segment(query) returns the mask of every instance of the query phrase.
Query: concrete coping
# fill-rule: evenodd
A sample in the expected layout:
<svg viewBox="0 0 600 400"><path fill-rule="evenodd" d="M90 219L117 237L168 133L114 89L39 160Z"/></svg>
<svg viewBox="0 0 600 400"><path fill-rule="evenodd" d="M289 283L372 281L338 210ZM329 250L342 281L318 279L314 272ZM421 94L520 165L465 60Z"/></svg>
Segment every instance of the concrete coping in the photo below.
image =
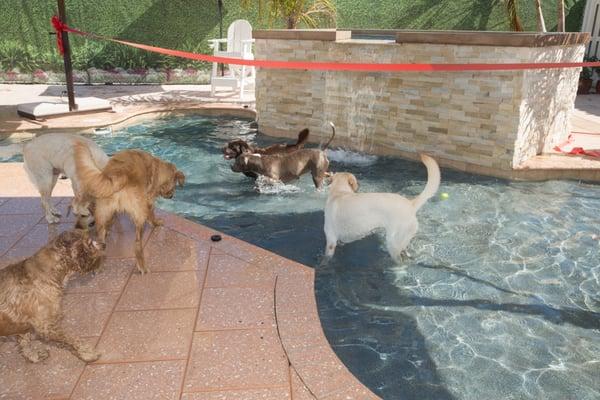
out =
<svg viewBox="0 0 600 400"><path fill-rule="evenodd" d="M327 41L347 40L351 38L351 30L322 29L273 29L269 30L253 30L253 38L258 39L269 39L292 40L304 40Z"/></svg>
<svg viewBox="0 0 600 400"><path fill-rule="evenodd" d="M530 32L505 32L473 31L396 31L396 43L422 43L439 44L472 45L511 47L541 47L586 44L590 41L590 34L586 32L566 32L562 33L552 32L548 33Z"/></svg>
<svg viewBox="0 0 600 400"><path fill-rule="evenodd" d="M274 29L270 30L253 30L253 38L259 39L300 40L329 41L347 41L351 39L352 33L374 35L395 36L397 43L419 43L465 45L495 46L506 47L542 47L587 44L590 40L590 34L586 32L568 32L562 33L552 32L548 33L530 32L464 31L386 30L370 30L366 29L348 30L324 29Z"/></svg>

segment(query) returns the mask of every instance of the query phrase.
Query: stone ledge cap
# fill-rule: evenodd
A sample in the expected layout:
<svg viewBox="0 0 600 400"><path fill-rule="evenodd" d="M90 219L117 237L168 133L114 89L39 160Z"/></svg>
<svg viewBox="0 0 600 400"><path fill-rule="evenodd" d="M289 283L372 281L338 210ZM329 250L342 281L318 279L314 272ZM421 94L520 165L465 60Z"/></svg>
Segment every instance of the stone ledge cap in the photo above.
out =
<svg viewBox="0 0 600 400"><path fill-rule="evenodd" d="M417 43L440 44L467 45L493 46L506 47L542 47L587 44L590 40L590 34L586 32L551 32L547 33L531 32L501 32L479 31L420 31L396 31L396 43Z"/></svg>
<svg viewBox="0 0 600 400"><path fill-rule="evenodd" d="M347 40L351 38L351 31L331 29L272 29L268 30L253 30L253 38L258 39L270 39L293 40L304 40L327 41Z"/></svg>

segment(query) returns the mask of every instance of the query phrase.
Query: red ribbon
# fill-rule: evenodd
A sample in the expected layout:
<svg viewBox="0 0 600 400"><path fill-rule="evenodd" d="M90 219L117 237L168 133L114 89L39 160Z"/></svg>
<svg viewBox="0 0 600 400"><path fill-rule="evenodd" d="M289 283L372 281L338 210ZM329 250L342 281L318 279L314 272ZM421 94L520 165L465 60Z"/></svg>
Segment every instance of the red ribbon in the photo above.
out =
<svg viewBox="0 0 600 400"><path fill-rule="evenodd" d="M573 134L570 134L565 142L554 147L554 150L565 154L578 155L600 158L600 150L587 150L581 147L572 147L571 150L565 150L564 147L573 143L574 139Z"/></svg>
<svg viewBox="0 0 600 400"><path fill-rule="evenodd" d="M60 20L58 16L54 15L51 19L51 23L56 33L56 37L57 47L61 55L64 55L64 49L62 37L62 32L66 31L66 25Z"/></svg>
<svg viewBox="0 0 600 400"><path fill-rule="evenodd" d="M246 60L237 58L221 57L169 49L120 40L77 30L69 27L55 16L52 19L52 23L57 33L57 45L62 55L64 51L62 47L62 38L59 32L70 32L95 39L106 40L140 49L171 56L185 58L200 61L237 65L241 65L272 69L312 70L335 71L397 72L402 71L414 72L419 71L486 71L509 70L551 69L562 68L593 67L600 67L600 62L558 63L515 63L493 64L407 64L351 63L319 62L255 60Z"/></svg>

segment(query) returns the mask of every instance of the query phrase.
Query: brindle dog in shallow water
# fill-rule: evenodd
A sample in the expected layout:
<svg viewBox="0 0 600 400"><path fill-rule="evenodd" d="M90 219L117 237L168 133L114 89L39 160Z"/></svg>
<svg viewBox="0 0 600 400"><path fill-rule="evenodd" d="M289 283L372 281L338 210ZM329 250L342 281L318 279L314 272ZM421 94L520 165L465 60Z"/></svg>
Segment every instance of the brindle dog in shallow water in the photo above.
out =
<svg viewBox="0 0 600 400"><path fill-rule="evenodd" d="M312 176L314 185L317 189L321 189L324 178L329 166L329 162L325 152L335 137L335 125L331 122L332 132L332 136L322 149L302 149L288 154L266 155L245 153L236 158L235 162L231 167L233 172L251 173L262 175L271 179L285 183L289 182L298 178L305 173L310 172Z"/></svg>
<svg viewBox="0 0 600 400"><path fill-rule="evenodd" d="M223 153L225 159L234 159L243 154L253 154L268 155L287 154L292 153L303 148L308 138L309 134L309 129L304 129L299 132L297 142L294 144L274 144L265 148L256 147L243 140L240 139L228 142L222 149ZM249 177L257 179L258 175L253 172L248 171L243 173Z"/></svg>
<svg viewBox="0 0 600 400"><path fill-rule="evenodd" d="M30 257L0 270L0 336L18 335L17 339L22 355L28 360L35 363L48 357L48 350L35 350L32 346L33 332L42 339L57 342L70 350L83 361L90 362L97 360L100 354L91 347L66 334L59 325L63 314L61 304L65 285L71 275L93 271L99 267L104 253L103 246L92 239L86 230L65 231Z"/></svg>

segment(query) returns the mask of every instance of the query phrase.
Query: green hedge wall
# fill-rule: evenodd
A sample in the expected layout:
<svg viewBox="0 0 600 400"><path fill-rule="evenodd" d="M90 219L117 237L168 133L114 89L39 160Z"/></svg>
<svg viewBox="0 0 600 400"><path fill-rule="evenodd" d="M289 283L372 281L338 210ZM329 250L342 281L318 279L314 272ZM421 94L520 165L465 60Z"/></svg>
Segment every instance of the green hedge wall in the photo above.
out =
<svg viewBox="0 0 600 400"><path fill-rule="evenodd" d="M69 25L91 32L159 46L199 52L210 52L207 39L218 37L219 21L216 0L66 0ZM339 28L428 29L508 30L504 0L335 0L338 8L337 24ZM0 0L2 15L0 19L0 69L18 68L22 71L38 69L57 70L63 65L55 49L55 37L48 34L51 30L49 20L55 12L56 2L52 0L30 0L26 1ZM157 55L103 42L88 40L72 35L73 61L76 69L96 68L202 67L200 63ZM258 20L257 10L245 11L240 8L239 0L224 0L224 32L233 20L243 18L250 20L254 27L266 27L264 22ZM585 0L566 0L568 30L579 31ZM520 0L519 12L527 30L535 30L534 0ZM550 31L556 26L556 0L544 0L543 5L547 26Z"/></svg>

